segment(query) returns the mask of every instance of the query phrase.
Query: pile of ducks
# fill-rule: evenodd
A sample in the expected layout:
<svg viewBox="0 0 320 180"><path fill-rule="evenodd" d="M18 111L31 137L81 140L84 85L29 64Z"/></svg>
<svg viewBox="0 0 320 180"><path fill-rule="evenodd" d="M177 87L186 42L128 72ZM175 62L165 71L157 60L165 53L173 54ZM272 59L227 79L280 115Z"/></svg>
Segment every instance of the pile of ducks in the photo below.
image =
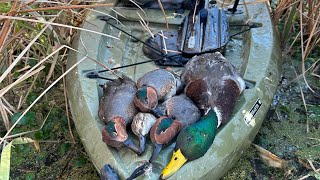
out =
<svg viewBox="0 0 320 180"><path fill-rule="evenodd" d="M177 136L175 148L171 160L162 172L160 178L165 179L169 177L177 171L188 161L192 161L201 157L205 154L212 144L215 137L217 128L228 121L238 98L245 87L245 83L231 63L227 60L218 52L193 57L185 66L180 77L168 70L162 69L156 69L145 74L135 82L126 76L107 83L103 86L103 96L100 102L99 115L100 119L105 123L102 133L103 141L110 146L115 147L120 147L125 146L129 148L139 155L143 153L145 149L146 136L150 133L150 138L154 146L153 153L149 161L151 164L157 157L162 148L173 141L173 139ZM128 136L127 130L127 126L131 126L131 130L139 138L139 146L135 144L131 137Z"/></svg>

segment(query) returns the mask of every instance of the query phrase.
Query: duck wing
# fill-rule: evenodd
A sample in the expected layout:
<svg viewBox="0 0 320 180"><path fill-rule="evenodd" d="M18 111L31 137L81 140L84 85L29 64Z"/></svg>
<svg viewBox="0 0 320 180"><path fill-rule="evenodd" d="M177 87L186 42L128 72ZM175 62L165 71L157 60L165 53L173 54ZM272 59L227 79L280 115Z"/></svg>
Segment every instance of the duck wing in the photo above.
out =
<svg viewBox="0 0 320 180"><path fill-rule="evenodd" d="M165 107L167 115L170 117L172 117L181 122L183 127L190 125L199 120L201 116L200 110L197 107L186 95L182 94L182 95L172 97L164 102L163 105Z"/></svg>
<svg viewBox="0 0 320 180"><path fill-rule="evenodd" d="M140 78L138 79L137 83L137 87L139 88L143 86L148 86L152 87L157 91L159 100L164 100L169 98L176 94L177 88L177 78L170 72L166 70L162 69L156 69L145 74Z"/></svg>
<svg viewBox="0 0 320 180"><path fill-rule="evenodd" d="M136 93L137 89L134 81L133 81L129 78L125 76L121 77L123 79L119 78L113 81L109 82L106 83L103 88L103 95L100 101L99 110L99 116L101 120L105 122L112 118L112 117L119 116L125 119L127 124L131 122L134 116L138 112L133 102L135 91Z"/></svg>

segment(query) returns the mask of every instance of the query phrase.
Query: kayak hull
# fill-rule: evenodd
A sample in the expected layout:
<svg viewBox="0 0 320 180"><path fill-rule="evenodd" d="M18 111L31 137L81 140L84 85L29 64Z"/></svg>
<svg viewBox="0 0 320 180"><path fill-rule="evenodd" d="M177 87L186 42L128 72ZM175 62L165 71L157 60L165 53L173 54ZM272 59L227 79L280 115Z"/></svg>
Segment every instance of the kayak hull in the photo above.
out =
<svg viewBox="0 0 320 180"><path fill-rule="evenodd" d="M256 135L267 113L277 87L280 74L281 54L276 31L273 28L267 4L263 3L249 4L244 10L253 22L259 22L263 24L261 28L252 29L242 36L245 40L239 45L236 40L226 47L226 57L239 69L240 73L249 85L249 89L244 90L238 101L230 122L220 128L211 147L203 157L186 164L169 179L218 179L231 168L250 144ZM111 27L107 27L106 23L95 18L101 13L90 12L83 28L114 35L120 35L120 41L107 37L84 31L79 31L72 47L81 53L71 50L69 54L68 63L69 67L83 58L87 58L67 75L67 92L72 115L77 131L86 150L97 170L101 169L105 163L109 163L122 179L127 178L140 163L150 158L152 150L151 142L147 143L146 151L142 156L138 156L126 148L117 149L108 147L102 140L101 131L103 124L98 118L99 98L103 94L98 84L102 84L106 81L86 78L85 73L90 70L100 70L105 69L91 60L94 59L109 67L133 63L148 59L134 50L137 48L142 49L142 44L134 42L128 38L123 39L123 34L115 32ZM162 170L169 161L175 144L173 143L167 146L154 163L153 172L148 176L152 179L157 179ZM148 63L139 66L127 68L119 71L118 75L123 73L135 80L146 72L155 68L154 63ZM151 23L155 29L164 29L165 19L157 14L145 12L152 14L148 17L155 20ZM169 26L175 29L182 19L169 19ZM131 31L126 27L138 27L137 23L126 21L124 29ZM96 10L111 13L110 9L102 7ZM241 46L242 52L236 52L235 46ZM115 76L106 73L102 75L115 78ZM146 39L149 35L145 33L141 38ZM137 179L148 179L147 175ZM174 69L179 73L181 68ZM125 48L120 48L121 44ZM116 1L109 0L111 3Z"/></svg>

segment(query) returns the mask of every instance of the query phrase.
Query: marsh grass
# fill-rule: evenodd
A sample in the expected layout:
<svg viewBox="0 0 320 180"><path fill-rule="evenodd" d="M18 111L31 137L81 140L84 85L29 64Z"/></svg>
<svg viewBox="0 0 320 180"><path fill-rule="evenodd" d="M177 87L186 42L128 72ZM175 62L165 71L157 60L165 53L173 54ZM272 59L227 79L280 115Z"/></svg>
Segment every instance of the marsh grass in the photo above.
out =
<svg viewBox="0 0 320 180"><path fill-rule="evenodd" d="M69 50L78 51L71 48L70 45L76 30L86 31L112 38L116 38L106 34L98 33L91 30L79 28L85 17L86 12L91 8L99 6L110 6L110 4L90 4L75 2L68 3L70 4L49 2L45 3L34 1L30 1L26 4L20 1L12 2L0 2L0 9L1 13L0 18L0 102L1 121L0 126L0 141L1 147L7 147L8 143L19 137L31 137L38 156L33 159L27 155L26 161L34 165L26 171L30 176L35 177L43 172L38 169L39 161L35 158L41 158L40 164L45 163L51 157L47 157L48 152L41 155L41 152L51 146L50 144L55 143L58 149L62 148L63 152L59 154L60 161L59 170L53 173L53 177L68 176L69 172L65 170L71 166L64 158L68 158L71 161L78 158L73 158L74 153L69 153L70 149L76 152L83 152L83 149L77 137L74 137L74 130L68 108L64 77L70 71L87 58L86 56L80 61L68 69L64 69ZM22 164L16 164L23 159L16 156L16 148L13 148L12 156L14 169L11 169L11 173L10 177L19 177L21 170L27 167ZM10 165L10 160L3 158L1 161L0 179L9 179L9 173L4 171L4 166ZM19 148L23 153L32 155L31 148ZM89 162L87 156L79 162L81 166ZM89 164L89 170L94 170L93 166ZM53 116L48 116L53 108ZM60 128L68 130L66 131L62 130L58 131ZM24 175L19 178L26 178ZM81 53L85 55L86 51ZM2 162L9 162L8 164Z"/></svg>

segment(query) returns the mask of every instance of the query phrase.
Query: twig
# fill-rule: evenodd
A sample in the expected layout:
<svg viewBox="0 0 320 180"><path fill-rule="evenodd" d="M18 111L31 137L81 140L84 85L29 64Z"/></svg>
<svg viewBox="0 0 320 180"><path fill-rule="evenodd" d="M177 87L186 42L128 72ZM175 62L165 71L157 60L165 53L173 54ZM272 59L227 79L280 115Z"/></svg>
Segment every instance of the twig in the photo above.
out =
<svg viewBox="0 0 320 180"><path fill-rule="evenodd" d="M7 92L14 86L20 83L30 77L34 75L35 74L36 74L45 68L45 66L42 66L37 69L33 71L29 71L32 70L33 70L33 68L28 71L28 72L24 74L17 80L4 88L0 90L0 97L1 97Z"/></svg>
<svg viewBox="0 0 320 180"><path fill-rule="evenodd" d="M61 6L48 7L42 8L37 8L24 10L14 11L15 12L24 13L28 12L41 11L56 10L69 9L73 9L88 8L101 7L105 7L105 6L109 7L113 6L113 3L110 3L106 4L101 4L85 5L77 5Z"/></svg>
<svg viewBox="0 0 320 180"><path fill-rule="evenodd" d="M65 78L63 78L63 86L64 90L65 106L66 114L68 122L68 125L69 133L71 137L71 141L73 144L77 144L76 143L74 136L72 132L71 126L71 122L69 112L68 101L66 89L66 85ZM64 74L64 69L62 66L62 71Z"/></svg>
<svg viewBox="0 0 320 180"><path fill-rule="evenodd" d="M303 91L301 86L300 83L299 79L298 78L298 82L300 90L301 95L305 110L306 116L306 122L307 124L306 131L309 132L309 121L308 116L307 112L308 113L306 104ZM292 65L292 67L294 70L296 77L298 77L298 75L294 67Z"/></svg>
<svg viewBox="0 0 320 180"><path fill-rule="evenodd" d="M307 159L308 162L313 171L317 173L318 175L318 173L311 160Z"/></svg>
<svg viewBox="0 0 320 180"><path fill-rule="evenodd" d="M94 62L107 70L112 73L119 78L122 79L122 77L118 75L117 74L114 70L110 70L112 69L110 68L104 64L97 60L88 56L88 52L86 47L83 42L81 37L80 36L80 41L83 46L85 50L86 54L79 52L79 51L72 48L69 49L73 50L76 51L76 52L85 56L89 59L93 61Z"/></svg>
<svg viewBox="0 0 320 180"><path fill-rule="evenodd" d="M182 52L174 50L167 49L166 51L169 52L180 54L182 54ZM163 50L165 50L164 48Z"/></svg>
<svg viewBox="0 0 320 180"><path fill-rule="evenodd" d="M196 0L195 6L194 9L192 18L193 22L192 21L193 25L195 23L195 19L197 7L199 3L199 0Z"/></svg>
<svg viewBox="0 0 320 180"><path fill-rule="evenodd" d="M64 73L58 78L47 88L37 97L21 115L17 120L7 132L3 138L1 138L0 144L4 143L3 142L7 137L20 121L29 110L45 95L54 85L58 82L67 74L72 70L78 65L86 59L88 58L85 56L73 65Z"/></svg>
<svg viewBox="0 0 320 180"><path fill-rule="evenodd" d="M49 71L47 75L46 80L44 85L46 85L50 79L54 71L59 55L59 53L56 53L53 57L53 58ZM60 46L57 41L56 43L55 41L53 49L55 49Z"/></svg>
<svg viewBox="0 0 320 180"><path fill-rule="evenodd" d="M149 33L150 33L150 34L154 39L154 34L153 34L148 26L148 24L147 24L139 13L138 11L137 13L138 15L141 20L139 21L143 28Z"/></svg>
<svg viewBox="0 0 320 180"><path fill-rule="evenodd" d="M90 9L88 8L87 10L99 13L109 17L117 21L121 26L125 27L125 25L119 20L115 17L110 15L110 14L105 13L94 9Z"/></svg>
<svg viewBox="0 0 320 180"><path fill-rule="evenodd" d="M38 23L42 23L44 24L57 26L69 28L74 29L85 31L97 34L111 38L118 40L120 40L119 38L103 33L87 29L76 27L74 26L61 24L47 21L42 21L31 19L19 17L15 17L7 16L0 15L0 18L7 19L12 19L25 21Z"/></svg>
<svg viewBox="0 0 320 180"><path fill-rule="evenodd" d="M309 55L311 48L309 50L308 48L311 42L311 39L312 41L314 34L315 36L315 31L317 27L318 24L316 24L318 23L314 24L309 36L308 41L305 48L305 52L303 52L304 59ZM319 22L320 16L320 12L317 17L316 22Z"/></svg>
<svg viewBox="0 0 320 180"><path fill-rule="evenodd" d="M11 71L14 67L20 60L23 56L31 47L36 41L44 32L48 27L50 25L46 25L37 35L27 46L19 55L14 61L14 62L10 64L10 65L2 75L0 78L0 84L4 79ZM0 18L2 18L2 15L0 15ZM7 17L9 16L4 16L4 18ZM2 96L1 94L0 97Z"/></svg>
<svg viewBox="0 0 320 180"><path fill-rule="evenodd" d="M114 9L112 8L110 9L118 15L126 19L128 19L128 18L117 11Z"/></svg>
<svg viewBox="0 0 320 180"><path fill-rule="evenodd" d="M18 111L3 97L1 97L1 98L6 105L7 105L9 109L15 113Z"/></svg>
<svg viewBox="0 0 320 180"><path fill-rule="evenodd" d="M320 59L319 59L311 65L304 73L308 72L308 71L314 67L314 65L320 61ZM299 76L293 79L286 84L287 86L293 82L295 81L303 75L301 73Z"/></svg>
<svg viewBox="0 0 320 180"><path fill-rule="evenodd" d="M166 28L168 29L169 28L168 21L164 8L163 8L161 0L157 0L159 4L161 10L164 16L166 23Z"/></svg>
<svg viewBox="0 0 320 180"><path fill-rule="evenodd" d="M11 21L12 20L8 19L4 22L0 36L0 52L2 48L4 44L4 43L10 32L11 26ZM13 6L12 4L11 10L12 10L17 6L17 1L14 1ZM12 17L13 13L11 13L11 11L8 13L10 17L11 15Z"/></svg>
<svg viewBox="0 0 320 180"><path fill-rule="evenodd" d="M36 74L27 92L23 98L19 98L22 100L20 101L19 101L17 109L20 109L22 105L26 100L26 99L30 93L38 77L39 73L40 72L36 73Z"/></svg>
<svg viewBox="0 0 320 180"><path fill-rule="evenodd" d="M309 85L307 81L304 73L305 71L305 58L304 51L305 53L304 49L303 36L303 21L302 14L303 14L302 12L303 0L300 0L300 8L299 6L300 12L300 28L301 34L300 32L301 46L301 52L303 52L302 55L302 72L303 78L308 88L313 92L315 91L309 86Z"/></svg>
<svg viewBox="0 0 320 180"><path fill-rule="evenodd" d="M128 0L131 2L141 10L145 15L147 18L147 15L143 9L134 1L132 0Z"/></svg>
<svg viewBox="0 0 320 180"><path fill-rule="evenodd" d="M7 136L7 139L10 139L18 137L31 133L36 132L42 129L48 118L53 108L53 106L52 106L44 120L41 126L40 127L40 128L33 130L25 132L23 132L12 135ZM37 141L40 142L42 141Z"/></svg>
<svg viewBox="0 0 320 180"><path fill-rule="evenodd" d="M161 29L162 38L164 46L165 53L168 54L168 53L165 40L164 35L162 30Z"/></svg>
<svg viewBox="0 0 320 180"><path fill-rule="evenodd" d="M306 179L312 175L308 174L304 176L298 179L298 180L302 180ZM318 170L317 168L315 172L318 173L320 172L320 167Z"/></svg>
<svg viewBox="0 0 320 180"><path fill-rule="evenodd" d="M0 111L4 125L5 125L5 127L7 130L10 129L10 125L8 116L5 110L4 105L2 102L1 98L0 101Z"/></svg>

